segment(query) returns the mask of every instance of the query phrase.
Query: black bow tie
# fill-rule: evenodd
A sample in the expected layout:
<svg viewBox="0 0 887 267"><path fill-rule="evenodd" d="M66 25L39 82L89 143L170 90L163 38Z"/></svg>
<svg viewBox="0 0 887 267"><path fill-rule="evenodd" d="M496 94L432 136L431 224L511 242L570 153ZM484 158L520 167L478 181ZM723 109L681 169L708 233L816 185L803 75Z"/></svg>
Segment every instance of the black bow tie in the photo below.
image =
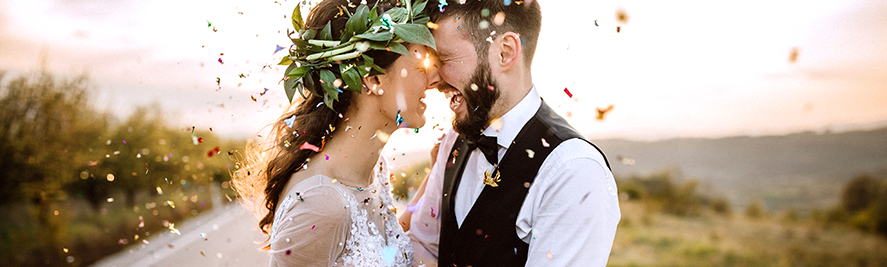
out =
<svg viewBox="0 0 887 267"><path fill-rule="evenodd" d="M477 140L473 141L466 140L466 144L468 145L468 152L470 152L477 148L481 150L488 162L494 165L498 164L498 151L499 149L496 137L492 137L481 135Z"/></svg>

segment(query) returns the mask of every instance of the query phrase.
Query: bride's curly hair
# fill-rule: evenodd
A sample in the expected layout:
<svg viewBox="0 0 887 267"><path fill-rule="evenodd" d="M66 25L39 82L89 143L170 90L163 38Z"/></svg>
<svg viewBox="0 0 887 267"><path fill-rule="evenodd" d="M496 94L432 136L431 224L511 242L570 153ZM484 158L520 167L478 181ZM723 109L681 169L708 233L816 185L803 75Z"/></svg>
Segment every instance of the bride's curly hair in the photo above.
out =
<svg viewBox="0 0 887 267"><path fill-rule="evenodd" d="M354 92L346 90L338 94L339 100L334 102L332 110L323 105L324 97L319 78L315 77L314 83L317 94L312 94L306 90L307 99L291 104L283 114L274 122L270 124L271 130L265 141L249 140L246 146L243 159L239 160L231 174L234 188L240 196L245 205L261 218L258 226L265 235L270 234L281 193L292 175L303 169L309 158L319 153L312 150L299 148L306 142L321 148L331 140L331 127L339 127L343 120L340 116L349 108ZM325 0L316 5L311 11L305 23L309 29L321 29L330 21L334 40L339 38L344 30L348 17L339 15L339 8L343 7L354 13L360 1L350 0ZM387 70L401 54L385 51L372 50L365 53L374 58L374 63ZM381 14L396 6L397 0L367 0L367 4L370 8L377 4L377 12ZM291 129L285 120L294 116ZM262 248L270 249L270 243Z"/></svg>

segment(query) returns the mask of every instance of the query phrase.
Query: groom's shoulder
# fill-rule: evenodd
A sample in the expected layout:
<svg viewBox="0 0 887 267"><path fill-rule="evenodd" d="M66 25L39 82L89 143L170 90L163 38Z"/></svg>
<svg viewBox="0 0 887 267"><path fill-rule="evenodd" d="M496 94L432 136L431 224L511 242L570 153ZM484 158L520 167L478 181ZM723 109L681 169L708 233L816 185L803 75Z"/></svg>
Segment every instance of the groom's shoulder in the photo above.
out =
<svg viewBox="0 0 887 267"><path fill-rule="evenodd" d="M561 162L584 158L593 160L606 169L610 169L606 157L600 149L574 128L562 117L544 104L536 115L536 117L542 125L547 128L547 135L556 138L558 143L549 157L553 161Z"/></svg>

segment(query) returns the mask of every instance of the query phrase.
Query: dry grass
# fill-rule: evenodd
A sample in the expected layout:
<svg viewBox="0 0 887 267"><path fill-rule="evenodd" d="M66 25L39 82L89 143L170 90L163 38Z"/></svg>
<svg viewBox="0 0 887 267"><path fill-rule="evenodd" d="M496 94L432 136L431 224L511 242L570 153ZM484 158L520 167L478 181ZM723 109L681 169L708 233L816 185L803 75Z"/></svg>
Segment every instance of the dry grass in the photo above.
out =
<svg viewBox="0 0 887 267"><path fill-rule="evenodd" d="M626 201L621 203L623 217L618 229L608 266L887 266L887 240L879 236L855 230L839 225L826 225L818 222L806 221L792 222L771 217L751 219L739 214L725 216L706 211L697 216L680 216L648 211L647 206L640 202Z"/></svg>

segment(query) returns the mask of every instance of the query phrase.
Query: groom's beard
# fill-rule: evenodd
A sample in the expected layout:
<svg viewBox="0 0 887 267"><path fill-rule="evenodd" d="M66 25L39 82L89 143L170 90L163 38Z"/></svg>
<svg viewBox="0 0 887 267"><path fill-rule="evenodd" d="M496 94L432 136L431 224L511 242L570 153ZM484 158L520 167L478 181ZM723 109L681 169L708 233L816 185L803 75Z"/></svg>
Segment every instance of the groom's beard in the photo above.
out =
<svg viewBox="0 0 887 267"><path fill-rule="evenodd" d="M486 64L478 64L475 72L466 88L462 88L463 96L467 108L468 114L463 118L454 117L453 126L455 131L467 139L473 141L478 139L491 120L490 115L490 111L499 97L498 85L493 79L490 71ZM471 90L471 84L475 84L478 90Z"/></svg>

